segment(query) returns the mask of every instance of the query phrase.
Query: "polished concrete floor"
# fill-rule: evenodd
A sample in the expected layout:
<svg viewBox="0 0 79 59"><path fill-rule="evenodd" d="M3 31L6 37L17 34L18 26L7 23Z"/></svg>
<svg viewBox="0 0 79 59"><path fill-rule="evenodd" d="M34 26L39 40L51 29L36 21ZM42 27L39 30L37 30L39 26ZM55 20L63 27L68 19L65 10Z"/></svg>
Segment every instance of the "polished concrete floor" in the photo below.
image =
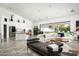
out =
<svg viewBox="0 0 79 59"><path fill-rule="evenodd" d="M30 49L27 49L27 44L26 40L16 40L2 41L0 39L0 56L38 56L40 55L36 53ZM79 44L75 45L75 46L70 43L68 45L73 46L71 47L76 48L76 46L78 46L77 49L79 48ZM63 48L63 51L67 51L65 50L68 49L68 47L66 48L66 46L64 46L65 48ZM68 55L66 52L64 55L64 53L60 56L67 56L65 55L69 56ZM76 43L75 42L75 44L76 44ZM70 44L71 44L72 45L70 45Z"/></svg>
<svg viewBox="0 0 79 59"><path fill-rule="evenodd" d="M32 50L28 48L27 50L27 43L24 39L23 41L21 40L12 40L8 41L0 41L0 56L41 56ZM62 56L64 56L63 53Z"/></svg>
<svg viewBox="0 0 79 59"><path fill-rule="evenodd" d="M38 56L38 54L29 49L27 51L27 47L26 43L27 45L26 41L18 40L12 40L8 41L0 41L0 56Z"/></svg>

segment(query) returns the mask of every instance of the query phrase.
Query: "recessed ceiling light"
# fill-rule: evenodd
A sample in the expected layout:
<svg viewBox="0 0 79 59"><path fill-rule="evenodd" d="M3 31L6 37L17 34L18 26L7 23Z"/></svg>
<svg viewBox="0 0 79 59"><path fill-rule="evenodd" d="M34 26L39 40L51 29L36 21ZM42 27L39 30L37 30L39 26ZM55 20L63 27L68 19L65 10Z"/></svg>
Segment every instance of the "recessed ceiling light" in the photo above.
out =
<svg viewBox="0 0 79 59"><path fill-rule="evenodd" d="M75 12L74 8L73 10L72 8L70 12Z"/></svg>
<svg viewBox="0 0 79 59"><path fill-rule="evenodd" d="M10 10L13 10L11 9L13 8L9 7Z"/></svg>
<svg viewBox="0 0 79 59"><path fill-rule="evenodd" d="M51 6L53 5L48 5L49 8L53 7Z"/></svg>

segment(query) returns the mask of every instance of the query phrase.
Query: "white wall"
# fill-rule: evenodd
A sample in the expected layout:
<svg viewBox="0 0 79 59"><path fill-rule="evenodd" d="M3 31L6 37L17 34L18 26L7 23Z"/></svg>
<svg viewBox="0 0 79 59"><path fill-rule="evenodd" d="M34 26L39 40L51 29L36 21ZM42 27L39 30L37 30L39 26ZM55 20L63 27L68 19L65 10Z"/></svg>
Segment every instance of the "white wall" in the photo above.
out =
<svg viewBox="0 0 79 59"><path fill-rule="evenodd" d="M0 22L0 34L1 32L1 21ZM0 19L1 20L1 16Z"/></svg>
<svg viewBox="0 0 79 59"><path fill-rule="evenodd" d="M71 29L71 31L75 31L76 27L76 22L74 21L79 20L79 14L75 14L73 15L61 17L50 19L46 19L46 20L41 22L41 21L38 22L33 25L38 25L39 26L41 24L52 23L61 22L70 21Z"/></svg>
<svg viewBox="0 0 79 59"><path fill-rule="evenodd" d="M1 37L3 40L3 33L4 29L3 31L3 25L6 24L7 24L7 40L9 37L9 26L16 26L16 30L22 29L26 29L26 32L29 28L30 30L32 26L32 22L27 19L23 18L23 17L12 12L5 9L1 7L0 8L0 30L2 37ZM14 15L13 18L14 16L13 20L13 21L14 22L10 21L10 16L13 15ZM4 21L4 18L7 18L7 22ZM17 22L19 18L20 22L20 23ZM25 20L25 23L23 23L23 20Z"/></svg>

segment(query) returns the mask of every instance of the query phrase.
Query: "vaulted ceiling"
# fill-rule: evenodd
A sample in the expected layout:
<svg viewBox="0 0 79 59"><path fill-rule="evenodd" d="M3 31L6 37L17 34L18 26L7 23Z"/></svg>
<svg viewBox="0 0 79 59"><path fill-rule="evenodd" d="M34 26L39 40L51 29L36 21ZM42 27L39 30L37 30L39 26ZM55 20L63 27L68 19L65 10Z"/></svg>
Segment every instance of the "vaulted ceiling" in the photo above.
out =
<svg viewBox="0 0 79 59"><path fill-rule="evenodd" d="M77 3L2 3L4 4L0 4L0 6L1 6L14 12L24 17L25 18L26 18L34 22L38 22L42 20L51 19L52 19L56 17L60 17L69 15L79 13L79 4Z"/></svg>

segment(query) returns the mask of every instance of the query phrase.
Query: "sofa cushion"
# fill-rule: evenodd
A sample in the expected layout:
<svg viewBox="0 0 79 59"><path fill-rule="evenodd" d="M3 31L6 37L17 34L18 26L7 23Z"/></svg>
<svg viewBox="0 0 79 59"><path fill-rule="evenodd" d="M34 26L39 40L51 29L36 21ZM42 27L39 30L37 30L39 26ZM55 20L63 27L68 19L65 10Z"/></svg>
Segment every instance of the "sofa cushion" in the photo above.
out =
<svg viewBox="0 0 79 59"><path fill-rule="evenodd" d="M34 43L39 41L39 38L29 38L28 40L27 38L27 43Z"/></svg>
<svg viewBox="0 0 79 59"><path fill-rule="evenodd" d="M40 51L41 52L48 54L48 51L46 47L49 45L41 42L37 42L35 43L29 44L31 47L35 49Z"/></svg>

